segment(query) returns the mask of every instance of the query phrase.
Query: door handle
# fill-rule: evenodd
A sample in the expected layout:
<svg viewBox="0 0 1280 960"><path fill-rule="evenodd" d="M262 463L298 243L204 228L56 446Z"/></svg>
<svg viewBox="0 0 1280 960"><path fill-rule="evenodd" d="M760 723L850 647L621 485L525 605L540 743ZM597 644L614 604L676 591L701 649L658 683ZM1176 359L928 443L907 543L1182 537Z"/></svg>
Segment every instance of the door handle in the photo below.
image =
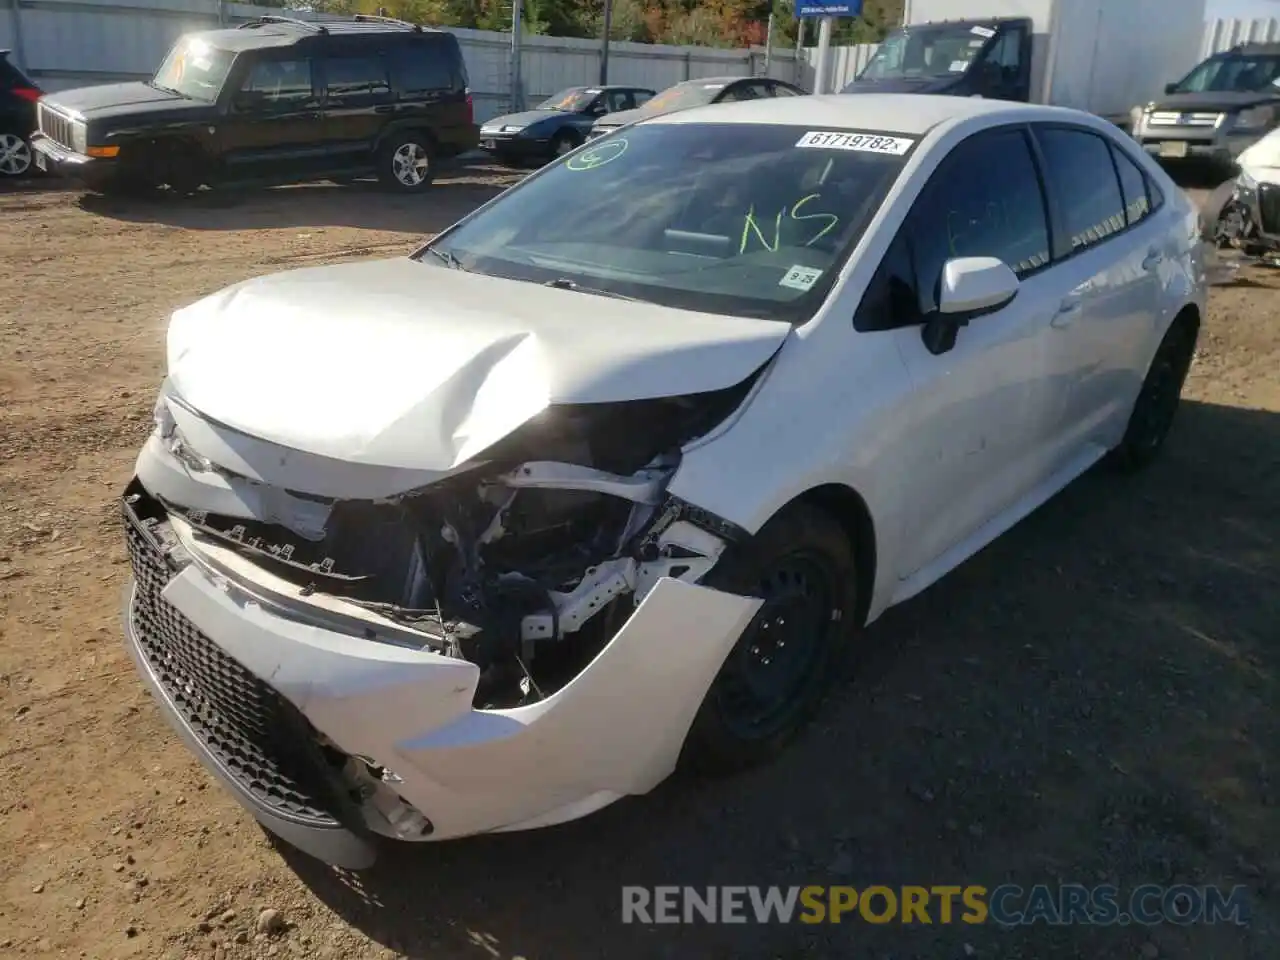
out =
<svg viewBox="0 0 1280 960"><path fill-rule="evenodd" d="M1147 271L1154 270L1163 260L1163 254L1157 250L1151 250L1142 262L1142 270Z"/></svg>
<svg viewBox="0 0 1280 960"><path fill-rule="evenodd" d="M1081 298L1075 295L1071 295L1062 300L1057 311L1050 322L1051 327L1064 328L1070 325L1081 310Z"/></svg>

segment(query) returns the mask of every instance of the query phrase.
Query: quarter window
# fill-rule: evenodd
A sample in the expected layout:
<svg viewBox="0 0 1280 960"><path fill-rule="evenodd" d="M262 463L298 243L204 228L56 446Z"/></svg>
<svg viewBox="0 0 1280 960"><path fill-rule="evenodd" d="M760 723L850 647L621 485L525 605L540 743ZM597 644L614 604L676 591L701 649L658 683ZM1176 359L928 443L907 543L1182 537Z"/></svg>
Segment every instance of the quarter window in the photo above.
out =
<svg viewBox="0 0 1280 960"><path fill-rule="evenodd" d="M1125 209L1127 223L1133 225L1150 215L1152 208L1149 195L1147 177L1132 159L1118 146L1112 145L1112 150L1119 176Z"/></svg>
<svg viewBox="0 0 1280 960"><path fill-rule="evenodd" d="M397 44L390 49L391 65L401 97L411 98L429 93L453 90L455 86L454 61L447 46L442 43L420 42Z"/></svg>
<svg viewBox="0 0 1280 960"><path fill-rule="evenodd" d="M1022 130L1003 130L974 136L957 146L936 170L914 207L905 226L914 252L915 272L919 287L921 314L927 314L936 309L936 289L946 260L959 257L988 256L1001 259L1021 278L1046 265L1051 257L1045 200L1028 140Z"/></svg>
<svg viewBox="0 0 1280 960"><path fill-rule="evenodd" d="M1048 178L1059 200L1064 221L1063 230L1070 238L1072 252L1078 252L1098 244L1126 226L1125 203L1109 146L1102 136L1080 130L1061 128L1044 128L1036 132L1042 146Z"/></svg>

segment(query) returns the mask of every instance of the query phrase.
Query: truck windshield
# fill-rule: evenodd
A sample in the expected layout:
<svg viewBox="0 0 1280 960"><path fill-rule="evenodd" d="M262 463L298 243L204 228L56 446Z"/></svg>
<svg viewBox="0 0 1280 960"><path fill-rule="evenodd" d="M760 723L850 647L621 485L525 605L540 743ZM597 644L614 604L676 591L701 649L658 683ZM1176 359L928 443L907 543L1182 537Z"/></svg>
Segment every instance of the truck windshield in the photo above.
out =
<svg viewBox="0 0 1280 960"><path fill-rule="evenodd" d="M816 130L791 124L645 123L602 138L538 172L421 250L418 258L426 264L691 310L799 323L811 318L837 279L840 269L902 170L915 139L876 131Z"/></svg>
<svg viewBox="0 0 1280 960"><path fill-rule="evenodd" d="M151 82L152 86L192 99L214 102L227 77L234 59L233 53L210 46L206 41L198 37L185 37L179 39L167 55Z"/></svg>
<svg viewBox="0 0 1280 960"><path fill-rule="evenodd" d="M880 45L858 78L864 80L932 78L965 72L995 32L993 27L966 23L929 25L903 28L889 35Z"/></svg>
<svg viewBox="0 0 1280 960"><path fill-rule="evenodd" d="M1272 86L1280 75L1280 57L1237 57L1209 59L1201 63L1176 85L1172 92L1181 93L1224 92L1245 92L1262 90Z"/></svg>

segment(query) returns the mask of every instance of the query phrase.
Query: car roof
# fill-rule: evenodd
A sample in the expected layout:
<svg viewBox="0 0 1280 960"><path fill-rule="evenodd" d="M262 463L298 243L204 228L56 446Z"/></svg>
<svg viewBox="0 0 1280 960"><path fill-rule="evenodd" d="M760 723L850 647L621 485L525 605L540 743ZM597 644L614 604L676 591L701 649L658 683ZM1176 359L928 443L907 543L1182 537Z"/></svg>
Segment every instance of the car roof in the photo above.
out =
<svg viewBox="0 0 1280 960"><path fill-rule="evenodd" d="M798 125L819 128L852 128L920 136L941 123L973 117L1004 115L1014 119L1047 119L1065 114L1076 116L1077 112L991 99L917 94L867 94L813 95L779 99L767 98L697 107L648 119L645 123L748 123Z"/></svg>

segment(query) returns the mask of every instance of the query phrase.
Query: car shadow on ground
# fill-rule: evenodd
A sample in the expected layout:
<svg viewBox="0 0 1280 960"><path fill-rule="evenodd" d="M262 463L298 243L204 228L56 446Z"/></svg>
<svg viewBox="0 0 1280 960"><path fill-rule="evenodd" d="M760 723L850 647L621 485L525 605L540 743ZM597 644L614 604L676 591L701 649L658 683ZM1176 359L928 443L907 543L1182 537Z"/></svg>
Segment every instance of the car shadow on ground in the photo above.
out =
<svg viewBox="0 0 1280 960"><path fill-rule="evenodd" d="M468 164L442 172L428 190L417 196L387 190L371 179L340 185L326 181L287 187L228 186L181 199L162 192L146 198L124 198L86 192L77 202L86 212L126 222L153 223L193 230L235 231L319 227L341 227L433 235L519 181L529 172L476 164Z"/></svg>
<svg viewBox="0 0 1280 960"><path fill-rule="evenodd" d="M1278 929L1273 886L1280 873L1280 818L1275 817L1280 730L1276 715L1280 609L1280 415L1186 401L1162 461L1143 474L1125 478L1101 466L919 598L890 611L864 635L871 654L859 678L842 686L813 729L772 765L717 783L676 780L575 823L540 831L388 849L373 870L351 876L285 850L290 865L329 908L370 936L409 958L683 957L967 957L1263 957ZM1253 925L994 927L934 922L872 924L853 916L838 925L625 925L620 921L623 885L935 885L1074 884L1116 883L1124 894L1141 883L1247 885Z"/></svg>

